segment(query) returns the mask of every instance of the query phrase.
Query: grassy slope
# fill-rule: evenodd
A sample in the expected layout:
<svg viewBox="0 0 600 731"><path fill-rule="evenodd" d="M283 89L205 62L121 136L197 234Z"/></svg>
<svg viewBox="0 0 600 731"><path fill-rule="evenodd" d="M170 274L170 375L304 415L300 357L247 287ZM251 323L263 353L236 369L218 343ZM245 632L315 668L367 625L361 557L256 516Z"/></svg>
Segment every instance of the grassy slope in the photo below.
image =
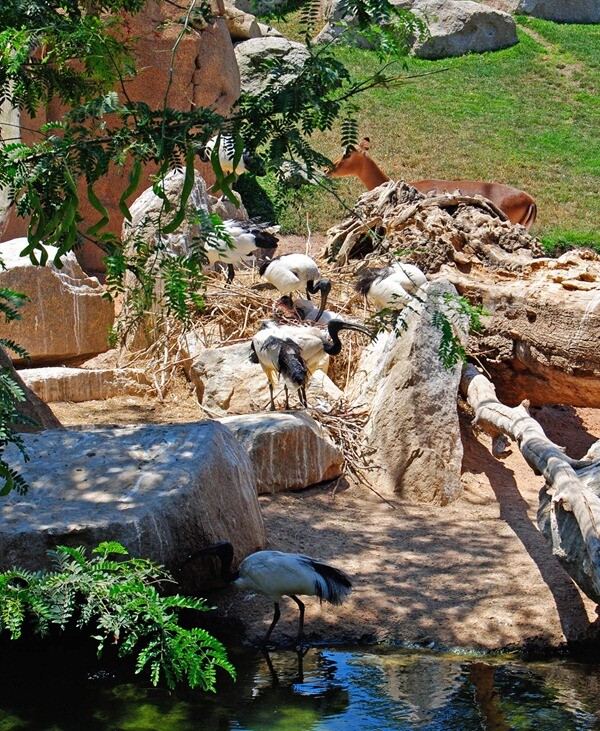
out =
<svg viewBox="0 0 600 731"><path fill-rule="evenodd" d="M566 237L576 243L594 243L600 248L598 226L600 175L600 110L598 102L600 59L600 26L562 25L520 17L519 45L498 52L437 61L409 60L409 73L445 69L442 73L412 81L399 90L374 90L362 96L361 133L372 138L372 156L392 178L415 179L431 177L493 180L511 184L529 191L538 203L538 221L534 232L553 242ZM325 194L313 191L298 198L283 214L282 221L288 230L304 231L307 210L313 230L323 230L344 215L342 207ZM378 66L373 53L342 47L336 52L357 74L367 74ZM340 193L350 205L363 188L358 181L345 180L340 183ZM336 131L319 139L317 145L332 158L337 154ZM291 24L281 26L283 33L294 28Z"/></svg>

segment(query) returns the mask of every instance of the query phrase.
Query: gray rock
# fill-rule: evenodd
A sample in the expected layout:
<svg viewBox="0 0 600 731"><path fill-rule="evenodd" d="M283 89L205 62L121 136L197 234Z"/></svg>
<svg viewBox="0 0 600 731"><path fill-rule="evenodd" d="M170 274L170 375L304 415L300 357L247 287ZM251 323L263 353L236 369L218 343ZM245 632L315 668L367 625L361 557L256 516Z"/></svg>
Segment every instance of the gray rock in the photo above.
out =
<svg viewBox="0 0 600 731"><path fill-rule="evenodd" d="M228 428L216 422L201 422L192 424L137 426L80 431L71 429L46 431L23 439L32 461L24 463L18 451L9 445L5 456L25 477L31 487L26 497L11 494L0 503L2 522L0 530L0 566L2 570L15 566L37 571L47 565L46 551L57 545L93 547L104 540L118 540L135 556L150 558L174 570L195 550L220 540L228 540L234 544L237 558L265 546L265 533L250 462L245 452ZM180 578L185 583L200 579L202 567L193 563Z"/></svg>
<svg viewBox="0 0 600 731"><path fill-rule="evenodd" d="M309 55L308 51L303 44L291 41L281 37L268 36L260 38L254 38L239 44L234 48L240 72L242 93L260 94L266 86L269 80L269 75L262 66L266 60L275 59L285 64L285 73L276 72L276 78L283 84L288 83L300 73Z"/></svg>
<svg viewBox="0 0 600 731"><path fill-rule="evenodd" d="M373 483L380 489L399 493L404 499L445 504L457 498L461 490L460 482L462 451L456 402L462 365L446 370L439 358L440 330L431 322L434 309L444 309L460 336L465 337L467 324L465 316L457 317L443 305L443 293L457 293L449 282L439 281L428 285L428 298L421 314L414 312L407 317L408 329L396 338L390 336L381 339L381 366L373 380L363 377L368 361L363 364L362 384L357 389L372 399L371 414L365 430L365 449L370 453L374 471Z"/></svg>
<svg viewBox="0 0 600 731"><path fill-rule="evenodd" d="M49 260L45 267L32 264L28 257L19 256L27 243L27 239L19 238L0 244L0 258L5 262L6 270L0 270L0 286L28 295L29 301L21 309L22 319L2 324L2 336L15 341L28 351L32 363L61 363L68 359L84 356L89 356L108 350L108 336L114 320L114 305L104 298L105 290L96 277L88 277L82 270L72 252L62 258L63 267L59 269L50 262L58 249L48 246ZM23 360L13 357L14 363Z"/></svg>
<svg viewBox="0 0 600 731"><path fill-rule="evenodd" d="M140 394L147 393L150 382L144 370L131 368L119 369L102 369L55 367L24 369L19 372L25 384L46 403L57 402L80 402L105 399L122 394Z"/></svg>
<svg viewBox="0 0 600 731"><path fill-rule="evenodd" d="M530 15L538 18L560 22L573 23L600 23L600 3L596 0L503 0L502 4L507 12L518 14Z"/></svg>
<svg viewBox="0 0 600 731"><path fill-rule="evenodd" d="M509 14L470 0L417 0L413 6L413 12L427 21L430 36L422 41L416 41L412 48L413 53L419 58L437 59L496 50L515 45L518 41L515 21Z"/></svg>
<svg viewBox="0 0 600 731"><path fill-rule="evenodd" d="M293 491L340 476L342 472L343 454L323 433L316 421L303 412L272 412L227 417L220 419L221 423L231 429L248 454L254 470L254 475L259 494Z"/></svg>
<svg viewBox="0 0 600 731"><path fill-rule="evenodd" d="M518 42L515 22L509 14L470 0L395 0L393 4L405 10L412 10L416 15L427 22L429 34L424 40L414 39L412 43L412 52L417 56L423 58L436 59L462 55L468 53L491 51L511 46ZM333 2L330 7L328 23L315 40L320 43L339 42L343 39L341 21L352 24L353 19L342 15L337 7L337 2ZM356 45L365 47L367 42L356 35L351 41Z"/></svg>
<svg viewBox="0 0 600 731"><path fill-rule="evenodd" d="M14 425L16 431L34 432L46 429L56 429L62 426L51 410L49 406L45 403L28 387L14 367L6 350L0 344L0 367L17 385L23 393L24 400L16 403L16 411L30 423Z"/></svg>

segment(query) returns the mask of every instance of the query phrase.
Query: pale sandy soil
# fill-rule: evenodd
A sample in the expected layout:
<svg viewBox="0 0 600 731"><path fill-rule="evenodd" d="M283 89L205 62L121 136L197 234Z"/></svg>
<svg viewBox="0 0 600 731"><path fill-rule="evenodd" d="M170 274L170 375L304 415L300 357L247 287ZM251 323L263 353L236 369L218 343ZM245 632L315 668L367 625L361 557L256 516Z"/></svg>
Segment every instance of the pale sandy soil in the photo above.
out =
<svg viewBox="0 0 600 731"><path fill-rule="evenodd" d="M534 476L516 448L503 462L490 456L487 436L474 438L465 430L464 495L447 508L402 502L389 495L386 502L364 487L340 482L310 488L295 494L260 497L271 548L300 552L334 563L352 576L356 589L343 607L332 607L307 598L306 630L309 640L322 642L369 641L434 644L467 648L493 648L534 642L553 646L578 637L595 618L595 605L584 597L552 556L534 521L542 479ZM54 411L65 425L74 424L184 421L202 418L192 398L179 394L177 401L152 405L145 399L129 398L79 404L53 404ZM566 447L570 456L580 457L600 435L600 411L559 406L533 410L549 437ZM250 641L262 636L272 617L272 604L261 596L248 597L231 588L211 594L210 601L219 607L219 621L230 618L232 630L242 632ZM298 610L291 600L282 606L282 618L273 638L279 642L293 639Z"/></svg>

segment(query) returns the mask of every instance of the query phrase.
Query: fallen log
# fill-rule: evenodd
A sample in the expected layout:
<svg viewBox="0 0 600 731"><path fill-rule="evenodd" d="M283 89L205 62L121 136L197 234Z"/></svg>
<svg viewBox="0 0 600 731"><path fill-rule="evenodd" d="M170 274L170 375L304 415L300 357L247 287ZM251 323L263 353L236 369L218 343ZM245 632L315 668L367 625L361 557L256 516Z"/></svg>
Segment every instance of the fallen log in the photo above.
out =
<svg viewBox="0 0 600 731"><path fill-rule="evenodd" d="M596 443L588 453L589 459L575 460L565 454L563 448L548 439L539 423L528 414L528 401L524 401L517 407L508 407L498 401L493 384L472 365L467 365L463 370L460 389L475 412L474 424L479 424L494 435L495 456L500 456L499 440L505 435L515 440L524 458L536 474L544 476L546 483L540 494L541 505L538 515L538 525L551 546L553 552L569 574L587 596L600 605L600 444Z"/></svg>

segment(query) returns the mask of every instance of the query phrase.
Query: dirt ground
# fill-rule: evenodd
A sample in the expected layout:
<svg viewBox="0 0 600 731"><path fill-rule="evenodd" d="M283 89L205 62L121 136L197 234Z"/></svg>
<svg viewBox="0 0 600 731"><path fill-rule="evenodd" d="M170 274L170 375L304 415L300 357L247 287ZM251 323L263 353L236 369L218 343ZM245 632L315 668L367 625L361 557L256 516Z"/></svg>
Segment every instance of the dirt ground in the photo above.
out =
<svg viewBox="0 0 600 731"><path fill-rule="evenodd" d="M384 500L365 487L341 480L290 494L260 497L270 548L304 553L337 565L351 576L356 588L343 607L320 606L315 599L307 599L306 628L310 642L394 642L490 650L513 645L555 646L580 637L596 617L594 604L584 597L553 557L536 526L535 517L542 479L534 476L515 446L507 459L496 461L489 452L489 440L484 434L475 438L466 425L463 430L465 453L463 468L464 493L458 501L445 507L402 502L387 494ZM193 396L181 392L160 405L138 396L79 404L53 404L53 410L64 425L186 421L203 418ZM532 410L550 438L565 446L569 455L579 458L600 435L600 410L556 406ZM259 596L245 596L231 587L210 595L210 601L218 607L218 619L253 641L264 634L272 616L272 603ZM272 639L280 642L291 641L296 631L297 609L291 600L282 606L282 618Z"/></svg>

